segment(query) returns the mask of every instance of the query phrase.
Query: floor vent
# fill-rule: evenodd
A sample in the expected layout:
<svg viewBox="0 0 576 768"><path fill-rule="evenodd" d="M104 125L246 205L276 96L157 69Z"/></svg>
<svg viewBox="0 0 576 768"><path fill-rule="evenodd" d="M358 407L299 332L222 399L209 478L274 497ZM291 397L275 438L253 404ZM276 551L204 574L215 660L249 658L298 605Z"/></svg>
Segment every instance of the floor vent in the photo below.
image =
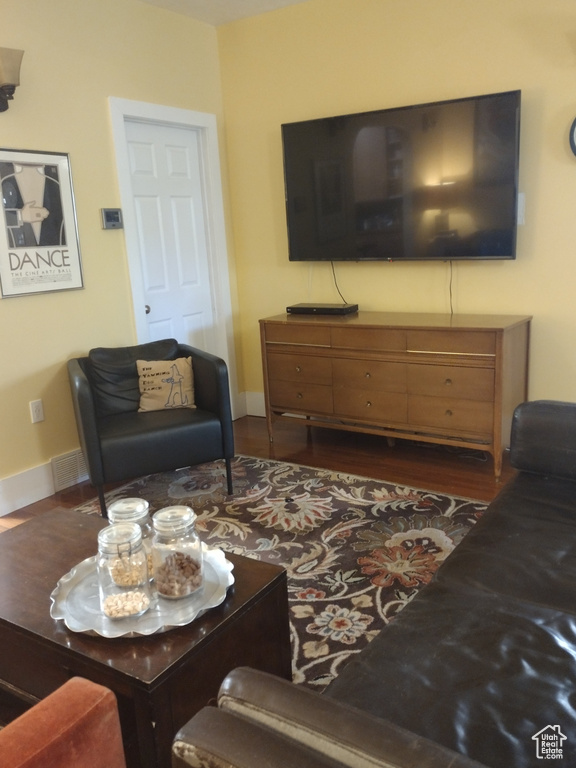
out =
<svg viewBox="0 0 576 768"><path fill-rule="evenodd" d="M55 492L59 491L84 481L88 479L88 474L84 456L80 449L75 451L52 458L51 462Z"/></svg>

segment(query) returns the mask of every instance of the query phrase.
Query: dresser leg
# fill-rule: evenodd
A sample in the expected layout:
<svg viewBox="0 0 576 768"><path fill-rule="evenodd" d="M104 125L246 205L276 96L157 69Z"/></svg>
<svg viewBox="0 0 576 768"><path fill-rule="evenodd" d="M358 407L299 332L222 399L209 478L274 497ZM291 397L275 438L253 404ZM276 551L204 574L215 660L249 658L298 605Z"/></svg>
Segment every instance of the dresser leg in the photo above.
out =
<svg viewBox="0 0 576 768"><path fill-rule="evenodd" d="M496 451L494 454L494 472L496 481L500 482L502 472L503 460L501 451Z"/></svg>

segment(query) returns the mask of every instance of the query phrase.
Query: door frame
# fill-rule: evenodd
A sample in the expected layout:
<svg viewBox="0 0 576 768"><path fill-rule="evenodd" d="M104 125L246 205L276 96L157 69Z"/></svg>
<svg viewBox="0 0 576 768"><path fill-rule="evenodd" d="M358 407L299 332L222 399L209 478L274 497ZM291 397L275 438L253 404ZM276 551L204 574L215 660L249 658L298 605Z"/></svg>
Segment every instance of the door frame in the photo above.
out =
<svg viewBox="0 0 576 768"><path fill-rule="evenodd" d="M126 127L126 121L134 120L155 125L184 128L198 132L203 175L201 183L206 206L206 224L211 290L214 313L216 348L209 351L225 360L229 369L233 417L238 413L238 392L236 374L231 297L217 126L216 116L212 114L125 99L110 97L109 104L116 159L121 205L123 210L124 230L133 302L133 314L138 344L149 341L148 326L143 308L145 304L143 277L135 213L133 204Z"/></svg>

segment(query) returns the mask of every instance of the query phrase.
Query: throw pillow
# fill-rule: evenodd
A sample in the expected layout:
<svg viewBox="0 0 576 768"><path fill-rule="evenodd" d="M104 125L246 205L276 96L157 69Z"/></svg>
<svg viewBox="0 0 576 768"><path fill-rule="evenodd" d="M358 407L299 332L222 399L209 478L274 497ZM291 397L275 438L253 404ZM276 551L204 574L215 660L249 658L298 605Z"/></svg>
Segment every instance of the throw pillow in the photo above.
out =
<svg viewBox="0 0 576 768"><path fill-rule="evenodd" d="M180 408L195 408L194 395L194 385L192 361L189 357L166 361L151 361L137 360L140 396L139 408L140 412Z"/></svg>

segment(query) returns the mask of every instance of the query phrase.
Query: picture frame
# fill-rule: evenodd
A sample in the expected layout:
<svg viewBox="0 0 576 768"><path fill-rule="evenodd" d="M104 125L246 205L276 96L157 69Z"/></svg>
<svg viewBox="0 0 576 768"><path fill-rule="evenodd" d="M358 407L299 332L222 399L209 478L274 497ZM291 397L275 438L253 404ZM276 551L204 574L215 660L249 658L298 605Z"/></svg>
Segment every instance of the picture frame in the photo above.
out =
<svg viewBox="0 0 576 768"><path fill-rule="evenodd" d="M0 148L0 182L3 202L0 217L0 290L3 298L83 288L83 278L72 180L69 156L65 153Z"/></svg>

